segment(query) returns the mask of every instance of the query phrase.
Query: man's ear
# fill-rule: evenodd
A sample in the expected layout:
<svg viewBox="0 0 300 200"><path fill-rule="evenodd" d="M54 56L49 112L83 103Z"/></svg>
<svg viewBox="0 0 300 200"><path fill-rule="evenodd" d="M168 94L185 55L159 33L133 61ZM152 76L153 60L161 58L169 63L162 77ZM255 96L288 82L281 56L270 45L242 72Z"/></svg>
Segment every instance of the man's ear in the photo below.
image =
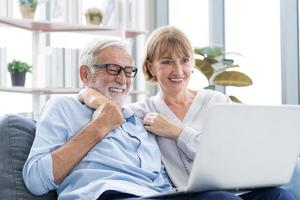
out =
<svg viewBox="0 0 300 200"><path fill-rule="evenodd" d="M89 81L90 83L91 77L91 71L89 67L85 65L81 65L80 68L80 76L81 80L85 86L88 86Z"/></svg>

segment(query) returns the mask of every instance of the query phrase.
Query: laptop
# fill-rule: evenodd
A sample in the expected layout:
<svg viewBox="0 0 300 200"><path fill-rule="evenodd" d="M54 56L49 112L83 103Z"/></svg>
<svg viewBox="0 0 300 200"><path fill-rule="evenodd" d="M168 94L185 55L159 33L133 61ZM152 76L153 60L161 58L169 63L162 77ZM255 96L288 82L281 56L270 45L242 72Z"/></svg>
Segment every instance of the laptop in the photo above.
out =
<svg viewBox="0 0 300 200"><path fill-rule="evenodd" d="M146 198L152 197L173 196L187 193L217 190L241 191L248 190L255 188L277 186L288 183L291 178L294 169L300 152L300 106L292 105L269 106L236 104L215 104L208 109L210 109L201 138L191 172L187 187L175 189L165 193L159 193Z"/></svg>

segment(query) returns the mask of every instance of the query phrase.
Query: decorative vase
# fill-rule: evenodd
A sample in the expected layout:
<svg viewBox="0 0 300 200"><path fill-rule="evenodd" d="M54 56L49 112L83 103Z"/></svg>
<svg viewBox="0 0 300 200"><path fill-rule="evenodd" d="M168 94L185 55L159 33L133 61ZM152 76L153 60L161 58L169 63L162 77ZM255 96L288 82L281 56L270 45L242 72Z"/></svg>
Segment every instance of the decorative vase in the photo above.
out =
<svg viewBox="0 0 300 200"><path fill-rule="evenodd" d="M92 16L86 16L86 20L87 24L98 25L100 25L101 21L101 18L98 16L90 17Z"/></svg>
<svg viewBox="0 0 300 200"><path fill-rule="evenodd" d="M23 86L25 85L26 73L27 72L21 72L17 71L13 73L11 73L11 76L12 86Z"/></svg>
<svg viewBox="0 0 300 200"><path fill-rule="evenodd" d="M35 8L34 8L30 5L24 5L20 4L19 6L22 17L26 19L34 19L35 12Z"/></svg>

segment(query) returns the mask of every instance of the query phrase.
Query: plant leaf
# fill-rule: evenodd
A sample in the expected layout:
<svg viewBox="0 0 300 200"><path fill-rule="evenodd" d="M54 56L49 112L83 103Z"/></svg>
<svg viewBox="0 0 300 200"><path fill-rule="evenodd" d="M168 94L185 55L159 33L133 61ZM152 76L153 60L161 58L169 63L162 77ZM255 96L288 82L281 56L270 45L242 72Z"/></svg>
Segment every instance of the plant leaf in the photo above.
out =
<svg viewBox="0 0 300 200"><path fill-rule="evenodd" d="M194 51L196 54L205 55L206 55L207 58L214 58L218 56L223 55L223 47L221 46L206 46L208 47L199 48L195 48Z"/></svg>
<svg viewBox="0 0 300 200"><path fill-rule="evenodd" d="M235 71L225 71L221 72L214 78L213 83L218 85L231 86L242 87L252 85L252 81L250 77L243 73Z"/></svg>
<svg viewBox="0 0 300 200"><path fill-rule="evenodd" d="M232 101L236 103L242 103L237 97L230 95L229 97L231 100Z"/></svg>
<svg viewBox="0 0 300 200"><path fill-rule="evenodd" d="M224 57L221 61L223 64L231 65L235 62L234 61L233 59L225 59Z"/></svg>
<svg viewBox="0 0 300 200"><path fill-rule="evenodd" d="M204 55L200 48L194 48L194 53L197 54L204 56Z"/></svg>
<svg viewBox="0 0 300 200"><path fill-rule="evenodd" d="M200 72L204 74L207 79L208 81L209 79L212 75L213 74L213 70L212 63L206 59L204 60L195 60L195 66Z"/></svg>
<svg viewBox="0 0 300 200"><path fill-rule="evenodd" d="M215 90L215 85L209 85L205 87L204 88L204 89L213 90Z"/></svg>
<svg viewBox="0 0 300 200"><path fill-rule="evenodd" d="M223 69L234 68L241 67L237 64L235 64L233 65L232 63L231 65L226 65Z"/></svg>

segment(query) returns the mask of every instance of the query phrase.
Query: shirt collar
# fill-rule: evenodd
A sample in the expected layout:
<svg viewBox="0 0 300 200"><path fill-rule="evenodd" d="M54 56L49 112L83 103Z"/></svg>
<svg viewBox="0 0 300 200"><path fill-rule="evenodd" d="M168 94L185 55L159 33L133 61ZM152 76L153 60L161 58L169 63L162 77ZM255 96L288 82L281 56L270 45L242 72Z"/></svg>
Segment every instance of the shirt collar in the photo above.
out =
<svg viewBox="0 0 300 200"><path fill-rule="evenodd" d="M126 108L123 108L122 111L125 121L128 122L133 123L131 124L136 125L136 121L134 112Z"/></svg>

